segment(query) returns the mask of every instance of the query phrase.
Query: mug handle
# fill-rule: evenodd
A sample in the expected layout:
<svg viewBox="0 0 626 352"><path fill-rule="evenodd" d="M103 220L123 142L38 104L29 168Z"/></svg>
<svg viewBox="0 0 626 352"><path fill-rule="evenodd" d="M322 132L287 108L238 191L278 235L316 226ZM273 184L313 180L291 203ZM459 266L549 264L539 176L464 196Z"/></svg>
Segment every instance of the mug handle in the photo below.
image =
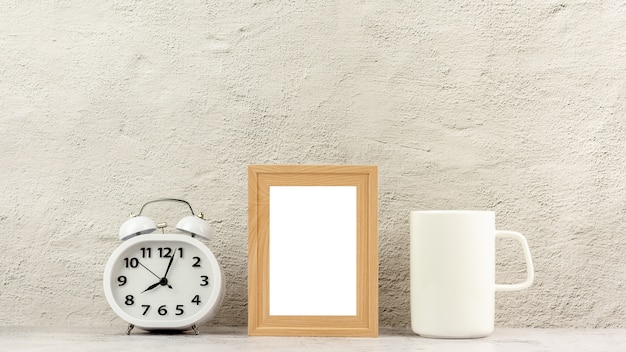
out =
<svg viewBox="0 0 626 352"><path fill-rule="evenodd" d="M495 291L513 291L522 290L530 287L533 282L534 278L534 269L532 260L528 244L526 238L520 233L512 231L503 231L497 230L495 234L497 238L498 237L505 237L515 239L522 244L522 246L526 262L526 271L527 273L526 280L523 282L515 284L495 284Z"/></svg>

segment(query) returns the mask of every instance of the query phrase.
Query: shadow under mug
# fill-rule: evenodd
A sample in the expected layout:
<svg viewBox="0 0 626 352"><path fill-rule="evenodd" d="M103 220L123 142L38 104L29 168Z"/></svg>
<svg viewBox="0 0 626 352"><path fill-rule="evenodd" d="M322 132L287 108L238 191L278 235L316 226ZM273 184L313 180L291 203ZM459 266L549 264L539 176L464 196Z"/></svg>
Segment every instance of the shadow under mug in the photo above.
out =
<svg viewBox="0 0 626 352"><path fill-rule="evenodd" d="M411 211L410 216L410 269L411 325L414 332L424 337L447 338L473 338L488 336L494 330L495 291L513 291L528 288L534 280L534 270L529 248L525 238L522 234L512 231L500 231L495 229L495 213L491 211L446 210L448 211ZM527 275L525 281L517 284L495 284L495 242L496 237L504 237L517 240L522 246L526 262Z"/></svg>

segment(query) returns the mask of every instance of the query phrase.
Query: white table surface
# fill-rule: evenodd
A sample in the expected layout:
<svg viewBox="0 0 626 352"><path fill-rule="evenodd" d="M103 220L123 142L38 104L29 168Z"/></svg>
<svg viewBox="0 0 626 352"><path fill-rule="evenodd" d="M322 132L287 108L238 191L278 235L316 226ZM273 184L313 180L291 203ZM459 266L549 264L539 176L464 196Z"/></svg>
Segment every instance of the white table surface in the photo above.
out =
<svg viewBox="0 0 626 352"><path fill-rule="evenodd" d="M252 351L259 352L270 351L275 352L286 351L337 351L348 352L371 351L435 351L439 352L454 351L478 351L482 352L501 351L561 351L565 352L588 351L626 351L626 330L614 329L610 330L602 329L497 329L488 337L479 339L457 340L427 339L415 335L408 329L381 329L379 338L347 338L247 337L246 328L203 327L198 336L190 333L180 334L148 333L135 329L129 336L125 334L125 327L114 328L76 327L11 327L0 327L0 351L157 351Z"/></svg>

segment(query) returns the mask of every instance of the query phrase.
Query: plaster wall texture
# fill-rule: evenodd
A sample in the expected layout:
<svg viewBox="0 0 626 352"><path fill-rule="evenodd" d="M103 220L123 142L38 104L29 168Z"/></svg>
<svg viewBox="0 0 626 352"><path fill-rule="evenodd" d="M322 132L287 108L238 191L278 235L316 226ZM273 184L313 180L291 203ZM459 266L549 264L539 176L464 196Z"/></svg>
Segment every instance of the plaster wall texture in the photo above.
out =
<svg viewBox="0 0 626 352"><path fill-rule="evenodd" d="M43 2L1 0L0 13L0 325L122 325L104 300L101 280L105 262L118 243L117 232L121 223L147 200L167 196L183 198L208 216L216 234L209 244L224 267L228 287L222 309L213 324L244 326L247 322L247 164L379 164L380 326L409 326L409 210L423 209L494 209L498 228L518 230L527 236L536 265L536 283L528 291L496 293L497 327L626 327L626 140L626 4L622 1L288 1L65 1ZM497 277L499 282L512 282L523 278L524 262L515 243L498 242ZM155 205L149 214L157 220L177 221L185 212L174 205Z"/></svg>

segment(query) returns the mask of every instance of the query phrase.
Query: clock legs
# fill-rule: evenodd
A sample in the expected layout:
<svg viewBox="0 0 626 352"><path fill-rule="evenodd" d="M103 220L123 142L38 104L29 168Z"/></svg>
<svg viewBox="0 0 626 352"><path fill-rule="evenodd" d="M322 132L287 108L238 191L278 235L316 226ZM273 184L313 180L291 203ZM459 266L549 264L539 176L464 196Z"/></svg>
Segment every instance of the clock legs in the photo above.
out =
<svg viewBox="0 0 626 352"><path fill-rule="evenodd" d="M134 324L130 324L129 322L126 333L128 336L134 328L135 327ZM193 324L191 327L193 330L195 335L199 335L198 325L197 324Z"/></svg>

